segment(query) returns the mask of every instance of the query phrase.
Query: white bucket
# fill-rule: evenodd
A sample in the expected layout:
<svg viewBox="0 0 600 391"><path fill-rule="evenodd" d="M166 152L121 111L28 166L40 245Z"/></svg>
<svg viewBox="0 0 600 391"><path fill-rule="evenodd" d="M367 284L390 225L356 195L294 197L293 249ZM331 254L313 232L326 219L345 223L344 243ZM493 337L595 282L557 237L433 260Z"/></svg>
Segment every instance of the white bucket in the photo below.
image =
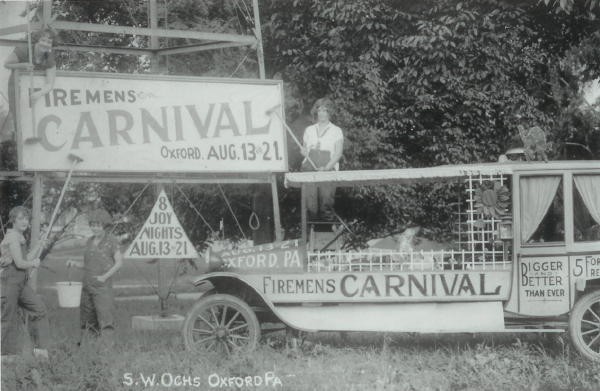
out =
<svg viewBox="0 0 600 391"><path fill-rule="evenodd" d="M81 294L82 288L82 282L56 282L56 287L58 294L58 302L60 307L65 308L72 308L79 307L80 303Z"/></svg>

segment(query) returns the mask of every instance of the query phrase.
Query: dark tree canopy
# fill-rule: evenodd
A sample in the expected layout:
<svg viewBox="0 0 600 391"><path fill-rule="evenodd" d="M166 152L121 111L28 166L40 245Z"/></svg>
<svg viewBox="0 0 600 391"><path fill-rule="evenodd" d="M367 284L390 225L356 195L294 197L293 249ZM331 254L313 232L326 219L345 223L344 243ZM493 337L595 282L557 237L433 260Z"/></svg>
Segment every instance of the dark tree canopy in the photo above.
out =
<svg viewBox="0 0 600 391"><path fill-rule="evenodd" d="M458 163L495 161L507 149L518 145L517 126L540 126L553 144L551 158L565 157L566 144L578 143L588 148L596 159L600 159L600 117L598 106L586 104L581 97L581 85L600 76L600 13L597 0L492 1L427 0L418 2L405 0L264 0L260 2L267 76L284 79L287 120L301 137L311 105L318 97L329 96L335 101L339 114L332 120L343 129L346 138L342 169L363 169L430 166ZM445 185L363 190L342 193L337 207L344 214L362 218L355 230L371 237L382 231L391 231L410 221L431 226L441 233L449 217L448 204L455 198L456 189ZM246 0L178 0L159 3L159 26L217 32L252 33L251 4ZM169 56L161 65L171 74L234 77L258 77L255 49L248 47ZM81 1L54 1L54 10L62 20L147 26L147 2L139 0ZM138 73L150 71L149 62L142 57L96 53L64 53L59 59L60 68L71 70ZM148 38L77 32L62 33L62 41L98 45L146 47ZM207 209L212 226L217 226L221 217L228 215L216 189L189 189L191 200ZM298 193L281 189L283 223L290 238L298 235ZM136 193L130 189L117 197L118 188L101 186L100 192L113 211L123 211ZM247 189L227 189L234 199L242 221L252 213ZM195 227L190 235L196 243L206 239L208 230L191 211L182 220ZM298 149L290 142L291 170L297 169ZM185 40L161 40L160 45L188 44Z"/></svg>
<svg viewBox="0 0 600 391"><path fill-rule="evenodd" d="M400 1L322 1L304 0L291 3L269 2L263 13L267 21L265 38L266 56L270 70L281 74L304 107L309 107L317 97L331 95L341 109L341 115L335 119L345 132L346 140L342 169L363 169L495 161L507 148L519 146L517 126L541 126L555 146L551 156L562 157L567 142L581 143L591 149L596 158L600 158L599 114L582 107L580 85L600 75L600 36L597 9L576 3L574 7L556 9L554 5L520 1L479 1L465 2L452 0L416 2ZM395 189L365 189L345 196L341 204L366 220L365 231L393 228L409 221L442 227L448 218L447 204L457 195L450 187Z"/></svg>

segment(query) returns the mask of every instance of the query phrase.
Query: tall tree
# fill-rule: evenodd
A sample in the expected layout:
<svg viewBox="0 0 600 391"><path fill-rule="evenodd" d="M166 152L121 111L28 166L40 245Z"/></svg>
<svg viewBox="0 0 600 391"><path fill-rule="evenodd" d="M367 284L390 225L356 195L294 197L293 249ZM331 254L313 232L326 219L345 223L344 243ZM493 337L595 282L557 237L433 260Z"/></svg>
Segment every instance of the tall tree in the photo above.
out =
<svg viewBox="0 0 600 391"><path fill-rule="evenodd" d="M266 40L268 66L274 71L280 72L307 107L318 97L329 94L336 101L342 114L336 121L344 129L347 140L343 163L343 169L425 166L453 163L495 161L517 139L517 125L542 126L557 147L582 135L581 114L576 103L580 82L599 76L597 10L572 8L570 14L554 13L548 5L523 2L478 0L471 2L452 0L415 2L403 1L328 1L298 0L291 3L270 2L266 11L268 18ZM447 203L455 195L453 188L363 189L343 202L363 215L371 227L394 226L409 220L441 226L448 216ZM589 131L594 132L590 121Z"/></svg>
<svg viewBox="0 0 600 391"><path fill-rule="evenodd" d="M556 147L555 157L567 142L582 143L600 159L600 131L597 111L581 103L580 85L600 76L600 40L597 0L492 1L427 0L420 2L404 0L300 0L288 1L262 0L261 7L266 62L269 76L279 75L285 81L286 101L295 103L296 112L287 112L290 123L306 112L316 99L328 94L337 103L338 115L334 120L347 134L342 169L365 169L493 161L515 141L517 125L542 126ZM357 229L367 232L391 230L407 221L442 227L449 217L448 204L456 193L450 186L371 189L342 193L341 207L363 217L364 224ZM249 9L240 0L178 0L160 3L160 25L171 28L250 33L252 26ZM165 63L171 74L256 77L254 48L238 48L169 57ZM141 0L79 1L63 0L53 3L59 19L142 26L147 26L147 4ZM65 53L59 60L62 69L113 72L147 72L149 65L146 59L133 56ZM61 34L62 41L130 47L146 47L147 38L73 32ZM210 211L208 220L214 228L222 216L229 216L215 189L190 190L190 199ZM297 233L297 194L284 191L282 208L288 232ZM249 201L240 190L227 189L237 204L242 220L250 216ZM201 224L197 230L198 239L206 238L208 229ZM161 45L188 44L185 40L162 40ZM198 217L189 213L189 222L196 225ZM131 192L119 202L126 203ZM299 137L304 128L295 129Z"/></svg>

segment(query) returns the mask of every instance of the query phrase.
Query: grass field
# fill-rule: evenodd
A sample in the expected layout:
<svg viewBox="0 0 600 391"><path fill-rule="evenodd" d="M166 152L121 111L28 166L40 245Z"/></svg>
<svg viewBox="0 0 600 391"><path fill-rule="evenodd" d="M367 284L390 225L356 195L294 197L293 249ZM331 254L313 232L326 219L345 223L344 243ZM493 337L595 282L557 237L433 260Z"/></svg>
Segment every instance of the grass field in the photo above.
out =
<svg viewBox="0 0 600 391"><path fill-rule="evenodd" d="M90 340L78 348L78 309L59 308L55 291L41 289L49 309L52 341L50 348L52 359L48 362L39 362L26 354L13 363L2 363L1 391L42 390L60 391L99 390L244 390L267 389L300 390L545 390L600 390L600 363L591 363L579 357L570 346L566 335L543 336L532 334L470 334L430 335L366 333L349 333L344 340L338 333L316 333L307 335L307 342L298 349L288 349L284 332L264 335L258 349L252 353L227 357L206 353L194 353L185 351L180 331L140 331L131 329L131 316L158 314L158 300L117 301L118 328L112 345L100 340ZM127 261L116 279L115 284L156 282L156 265ZM41 270L39 286L50 286L53 282L67 279L63 261L68 254L49 259L48 265L53 271ZM169 302L170 312L185 314L194 301L171 298ZM189 273L177 281L177 286L187 289L184 283L195 273ZM172 264L162 270L170 279L175 271ZM77 280L78 276L72 272L72 279Z"/></svg>
<svg viewBox="0 0 600 391"><path fill-rule="evenodd" d="M224 357L213 354L188 352L184 348L180 333L175 331L143 332L130 329L131 315L156 313L156 302L118 302L118 329L112 346L101 340L90 340L80 347L76 346L78 331L78 309L57 308L55 297L50 295L45 299L49 305L53 342L50 348L52 359L48 362L38 362L26 355L14 363L2 364L2 390L151 390L272 389L297 390L600 390L600 364L586 361L577 356L563 338L532 335L471 335L465 334L435 335L382 334L350 333L344 341L338 333L317 333L308 335L306 344L295 350L286 347L284 332L263 336L259 349L249 354ZM183 313L192 305L192 301L172 301L169 306L174 312ZM250 375L252 383L245 383Z"/></svg>

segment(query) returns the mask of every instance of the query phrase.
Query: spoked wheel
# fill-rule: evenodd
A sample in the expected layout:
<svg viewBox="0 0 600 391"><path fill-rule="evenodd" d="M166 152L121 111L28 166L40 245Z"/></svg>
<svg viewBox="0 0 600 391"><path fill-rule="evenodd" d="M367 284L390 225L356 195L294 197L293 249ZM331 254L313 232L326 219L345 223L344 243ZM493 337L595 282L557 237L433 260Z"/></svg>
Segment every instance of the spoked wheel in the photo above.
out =
<svg viewBox="0 0 600 391"><path fill-rule="evenodd" d="M188 313L184 323L183 331L185 345L188 350L200 351L205 350L229 354L236 352L253 350L256 346L260 337L260 326L255 314L245 302L234 296L226 294L214 294L201 299L192 308Z"/></svg>
<svg viewBox="0 0 600 391"><path fill-rule="evenodd" d="M600 361L600 291L596 291L587 294L580 298L576 303L571 312L569 322L569 327L571 339L575 347L582 355L591 360Z"/></svg>

